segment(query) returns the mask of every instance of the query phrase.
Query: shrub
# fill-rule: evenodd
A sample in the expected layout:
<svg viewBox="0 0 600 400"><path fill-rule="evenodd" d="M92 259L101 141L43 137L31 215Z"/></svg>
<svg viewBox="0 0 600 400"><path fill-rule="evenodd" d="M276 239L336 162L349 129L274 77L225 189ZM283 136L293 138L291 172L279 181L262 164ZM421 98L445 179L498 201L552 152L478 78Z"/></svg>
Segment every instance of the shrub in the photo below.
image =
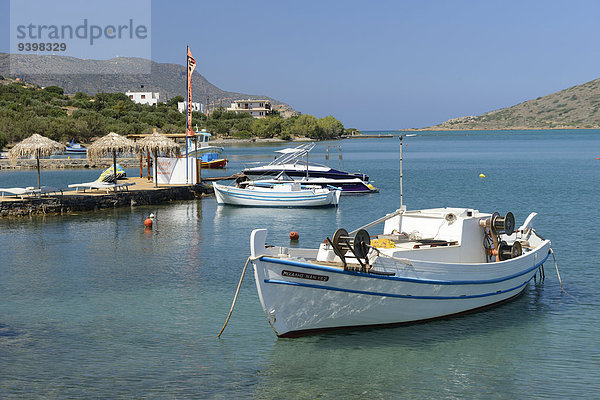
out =
<svg viewBox="0 0 600 400"><path fill-rule="evenodd" d="M64 91L63 88L56 86L48 86L48 87L43 88L44 92L51 94L54 98L56 96L60 96L64 95Z"/></svg>
<svg viewBox="0 0 600 400"><path fill-rule="evenodd" d="M253 137L252 133L246 130L242 130L233 134L234 139L235 138L242 139L249 139Z"/></svg>

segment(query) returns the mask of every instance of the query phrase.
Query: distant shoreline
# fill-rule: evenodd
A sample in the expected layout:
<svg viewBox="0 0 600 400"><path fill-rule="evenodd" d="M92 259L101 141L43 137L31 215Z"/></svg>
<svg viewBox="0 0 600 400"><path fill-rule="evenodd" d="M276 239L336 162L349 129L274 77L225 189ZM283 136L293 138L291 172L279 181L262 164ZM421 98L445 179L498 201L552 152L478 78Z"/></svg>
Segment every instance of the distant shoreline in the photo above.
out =
<svg viewBox="0 0 600 400"><path fill-rule="evenodd" d="M512 131L527 130L532 131L537 130L541 131L546 130L556 131L563 130L600 130L600 127L592 128L571 127L549 128L542 128L520 127L513 128L500 128L496 129L488 128L437 128L418 128L398 129L397 132L433 132L474 131L478 131L482 132L487 131L504 131L508 132Z"/></svg>

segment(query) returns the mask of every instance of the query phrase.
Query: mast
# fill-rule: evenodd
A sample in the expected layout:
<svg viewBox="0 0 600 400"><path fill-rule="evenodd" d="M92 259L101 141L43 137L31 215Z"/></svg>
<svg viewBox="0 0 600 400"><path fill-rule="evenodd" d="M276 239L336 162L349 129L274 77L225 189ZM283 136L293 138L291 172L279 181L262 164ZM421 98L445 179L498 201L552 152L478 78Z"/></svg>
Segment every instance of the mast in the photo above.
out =
<svg viewBox="0 0 600 400"><path fill-rule="evenodd" d="M402 163L403 159L402 154L403 147L402 138L403 140L402 135L399 136L400 144L400 163L399 167L400 177L400 209L402 209L403 205L403 168Z"/></svg>

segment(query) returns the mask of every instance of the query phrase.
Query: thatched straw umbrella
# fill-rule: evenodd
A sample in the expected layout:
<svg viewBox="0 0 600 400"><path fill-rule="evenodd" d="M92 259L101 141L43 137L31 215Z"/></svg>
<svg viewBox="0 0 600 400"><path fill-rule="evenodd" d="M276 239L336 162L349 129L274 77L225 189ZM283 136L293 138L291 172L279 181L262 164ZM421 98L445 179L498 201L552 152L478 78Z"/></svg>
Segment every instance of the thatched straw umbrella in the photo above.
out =
<svg viewBox="0 0 600 400"><path fill-rule="evenodd" d="M135 151L137 147L136 143L131 140L112 132L107 135L93 142L87 149L87 155L88 159L94 162L103 156L111 153L113 157L113 171L116 179L117 174L116 161L117 154L130 153Z"/></svg>
<svg viewBox="0 0 600 400"><path fill-rule="evenodd" d="M158 152L165 153L166 157L177 155L179 154L180 147L176 142L159 133L155 132L153 134L145 137L138 142L139 150L141 154L145 150L154 154L154 158L155 160L154 165L155 187L157 187L157 161Z"/></svg>
<svg viewBox="0 0 600 400"><path fill-rule="evenodd" d="M54 153L59 152L64 150L66 146L38 134L34 134L16 145L8 152L10 162L14 164L18 158L27 157L34 155L37 161L37 177L38 189L40 189L40 157L45 156L49 156Z"/></svg>

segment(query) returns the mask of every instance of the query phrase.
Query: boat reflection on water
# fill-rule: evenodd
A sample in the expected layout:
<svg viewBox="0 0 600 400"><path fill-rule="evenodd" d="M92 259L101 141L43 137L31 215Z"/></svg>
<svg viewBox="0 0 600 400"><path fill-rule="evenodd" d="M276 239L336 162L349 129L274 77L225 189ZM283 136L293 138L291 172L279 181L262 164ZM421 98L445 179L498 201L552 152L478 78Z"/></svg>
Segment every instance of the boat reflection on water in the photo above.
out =
<svg viewBox="0 0 600 400"><path fill-rule="evenodd" d="M237 236L242 232L250 234L253 226L260 224L269 226L274 238L288 238L288 235L291 230L297 230L300 234L300 240L307 239L317 240L316 232L307 230L302 228L307 226L307 221L327 221L334 224L340 222L341 214L340 208L336 207L316 208L296 208L292 209L286 208L250 207L218 206L213 199L207 199L211 205L215 207L214 214L214 228L215 232L224 232L235 230ZM205 211L209 215L212 211L207 208Z"/></svg>

